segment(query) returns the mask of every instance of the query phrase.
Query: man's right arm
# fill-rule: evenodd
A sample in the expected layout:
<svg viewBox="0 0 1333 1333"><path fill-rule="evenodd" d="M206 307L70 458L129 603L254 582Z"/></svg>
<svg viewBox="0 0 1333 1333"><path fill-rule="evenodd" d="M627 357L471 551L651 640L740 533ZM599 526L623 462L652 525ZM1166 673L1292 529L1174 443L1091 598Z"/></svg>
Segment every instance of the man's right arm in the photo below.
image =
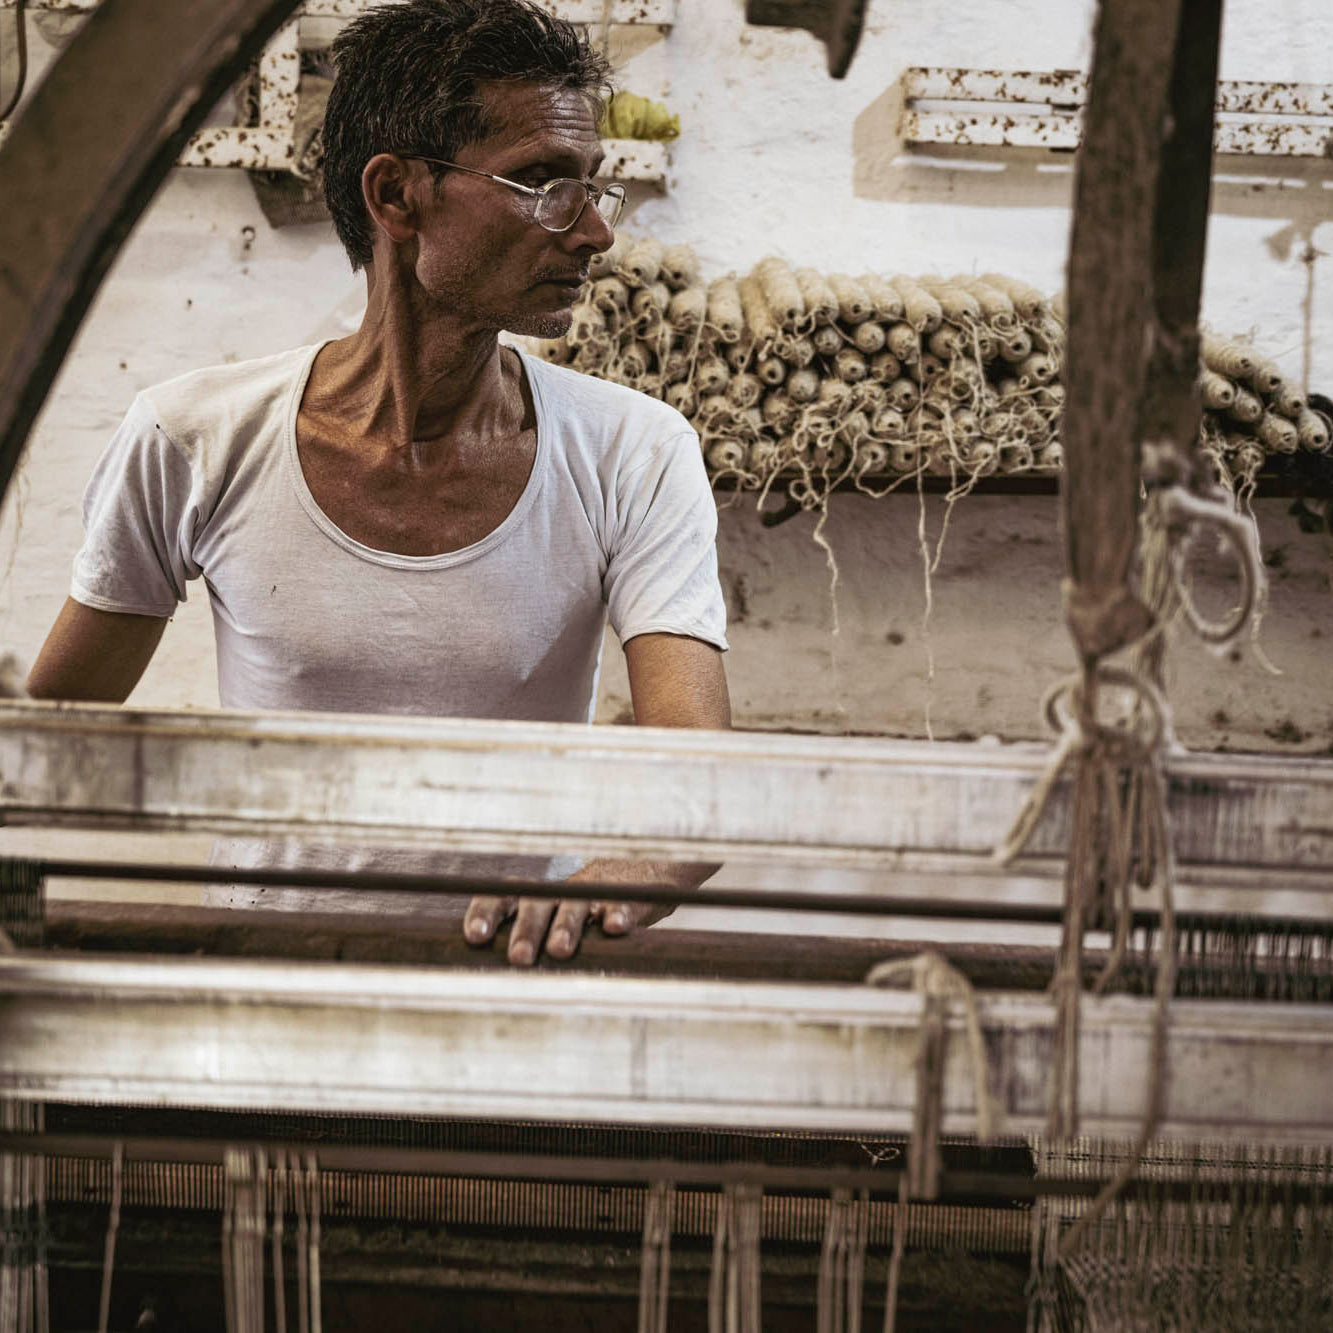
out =
<svg viewBox="0 0 1333 1333"><path fill-rule="evenodd" d="M27 679L28 691L32 698L77 701L122 703L137 684L157 647L169 618L97 610L68 597L57 618Z"/></svg>

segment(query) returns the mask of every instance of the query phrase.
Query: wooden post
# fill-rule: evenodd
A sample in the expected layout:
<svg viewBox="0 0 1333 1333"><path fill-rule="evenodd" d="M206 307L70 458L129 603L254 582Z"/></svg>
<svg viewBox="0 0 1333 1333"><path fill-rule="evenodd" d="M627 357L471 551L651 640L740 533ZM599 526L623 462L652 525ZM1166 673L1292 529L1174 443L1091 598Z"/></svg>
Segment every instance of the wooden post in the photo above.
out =
<svg viewBox="0 0 1333 1333"><path fill-rule="evenodd" d="M1178 40L1169 93L1170 132L1163 144L1152 237L1153 310L1149 331L1151 349L1139 421L1140 441L1174 448L1182 462L1195 456L1200 416L1197 386L1199 359L1198 319L1210 199L1212 152L1222 0L1182 0Z"/></svg>
<svg viewBox="0 0 1333 1333"><path fill-rule="evenodd" d="M1067 346L1063 513L1067 553L1066 613L1079 654L1086 665L1134 641L1148 626L1149 614L1128 587L1137 534L1141 442L1145 433L1187 442L1198 425L1192 397L1197 368L1197 307L1206 229L1212 118L1221 0L1103 0L1097 22L1094 62L1077 186L1068 271L1069 323Z"/></svg>

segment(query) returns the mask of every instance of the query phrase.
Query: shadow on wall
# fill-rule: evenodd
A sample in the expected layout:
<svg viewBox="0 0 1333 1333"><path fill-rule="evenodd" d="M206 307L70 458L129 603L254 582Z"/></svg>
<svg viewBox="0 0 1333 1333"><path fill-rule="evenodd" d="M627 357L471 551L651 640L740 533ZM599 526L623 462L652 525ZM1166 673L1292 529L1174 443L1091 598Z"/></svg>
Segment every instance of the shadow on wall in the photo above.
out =
<svg viewBox="0 0 1333 1333"><path fill-rule="evenodd" d="M853 130L853 191L857 198L880 202L942 203L975 208L1067 208L1072 206L1075 154L1044 149L971 147L936 144L914 149L905 144L900 131L905 101L900 77L857 115ZM1308 237L1313 228L1333 216L1333 164L1326 160L1226 157L1215 159L1211 212L1239 217L1274 218L1287 223L1295 236Z"/></svg>

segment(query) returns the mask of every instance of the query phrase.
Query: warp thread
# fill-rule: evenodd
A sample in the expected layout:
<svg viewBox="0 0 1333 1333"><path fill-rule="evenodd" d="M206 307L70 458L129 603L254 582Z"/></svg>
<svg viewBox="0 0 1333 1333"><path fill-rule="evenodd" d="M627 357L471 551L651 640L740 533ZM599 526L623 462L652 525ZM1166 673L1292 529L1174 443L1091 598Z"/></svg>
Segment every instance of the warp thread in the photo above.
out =
<svg viewBox="0 0 1333 1333"><path fill-rule="evenodd" d="M0 927L11 944L20 949L41 948L44 942L45 902L45 881L41 862L24 858L0 857Z"/></svg>
<svg viewBox="0 0 1333 1333"><path fill-rule="evenodd" d="M0 1155L0 1333L47 1333L49 1318L45 1158L30 1154ZM10 948L40 948L44 942L45 883L40 862L19 858L0 858L0 936ZM15 1100L0 1103L0 1129L41 1133L45 1110L41 1103Z"/></svg>
<svg viewBox="0 0 1333 1333"><path fill-rule="evenodd" d="M321 1215L319 1167L315 1155L280 1152L271 1165L263 1148L229 1147L224 1154L224 1202L222 1224L222 1268L226 1333L264 1333L264 1243L272 1199L272 1249L276 1323L280 1333L286 1333L286 1318L283 1246L289 1196L296 1212L297 1287L298 1301L297 1333L322 1333L320 1277Z"/></svg>
<svg viewBox="0 0 1333 1333"><path fill-rule="evenodd" d="M894 1210L893 1243L886 1286L884 1333L894 1333L900 1278L905 1248L907 1205L912 1198L931 1200L938 1196L940 1168L939 1141L942 1123L948 1004L952 998L963 1002L975 1091L977 1136L980 1143L992 1140L1000 1114L988 1086L984 1041L975 992L969 980L936 951L926 950L911 958L882 961L867 972L866 984L885 986L908 984L923 998L918 1044L913 1125L905 1167L900 1180L898 1204Z"/></svg>
<svg viewBox="0 0 1333 1333"><path fill-rule="evenodd" d="M708 1333L761 1333L760 1235L762 1190L758 1185L738 1184L727 1186L719 1201L714 1237L709 1289Z"/></svg>
<svg viewBox="0 0 1333 1333"><path fill-rule="evenodd" d="M0 1333L49 1333L49 1286L47 1262L48 1240L44 1157L28 1154L7 1154L0 1157ZM20 1101L0 1102L0 1129L29 1133L42 1133L44 1123L44 1107L39 1103Z"/></svg>
<svg viewBox="0 0 1333 1333"><path fill-rule="evenodd" d="M1313 1333L1328 1327L1333 1310L1333 1204L1328 1147L1171 1142L1154 1144L1141 1162L1142 1187L1132 1196L1117 1197L1091 1239L1075 1255L1057 1256L1055 1242L1077 1204L1051 1196L1034 1213L1039 1238L1034 1248L1036 1295L1029 1328L1101 1330L1151 1328L1167 1333L1202 1329ZM1122 1144L1082 1140L1037 1144L1040 1171L1101 1176L1124 1156Z"/></svg>
<svg viewBox="0 0 1333 1333"><path fill-rule="evenodd" d="M638 1316L638 1333L667 1333L670 1269L670 1249L675 1207L675 1186L669 1181L657 1181L650 1187L645 1208L643 1231Z"/></svg>
<svg viewBox="0 0 1333 1333"><path fill-rule="evenodd" d="M853 1195L850 1189L838 1189L832 1193L822 1246L817 1295L817 1333L862 1333L864 1271L869 1229L869 1192L862 1190Z"/></svg>

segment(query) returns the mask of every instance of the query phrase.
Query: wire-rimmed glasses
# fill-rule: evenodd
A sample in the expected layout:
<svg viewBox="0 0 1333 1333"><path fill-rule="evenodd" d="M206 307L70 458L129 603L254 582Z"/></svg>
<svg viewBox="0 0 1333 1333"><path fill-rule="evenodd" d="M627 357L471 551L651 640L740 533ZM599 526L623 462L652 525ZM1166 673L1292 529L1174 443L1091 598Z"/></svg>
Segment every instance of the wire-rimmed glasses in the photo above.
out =
<svg viewBox="0 0 1333 1333"><path fill-rule="evenodd" d="M398 154L403 157L432 163L492 180L533 199L533 219L546 230L555 233L565 232L575 225L590 201L601 218L613 229L622 211L625 201L625 186L617 181L601 186L573 178L559 178L534 188L504 177L420 154Z"/></svg>

